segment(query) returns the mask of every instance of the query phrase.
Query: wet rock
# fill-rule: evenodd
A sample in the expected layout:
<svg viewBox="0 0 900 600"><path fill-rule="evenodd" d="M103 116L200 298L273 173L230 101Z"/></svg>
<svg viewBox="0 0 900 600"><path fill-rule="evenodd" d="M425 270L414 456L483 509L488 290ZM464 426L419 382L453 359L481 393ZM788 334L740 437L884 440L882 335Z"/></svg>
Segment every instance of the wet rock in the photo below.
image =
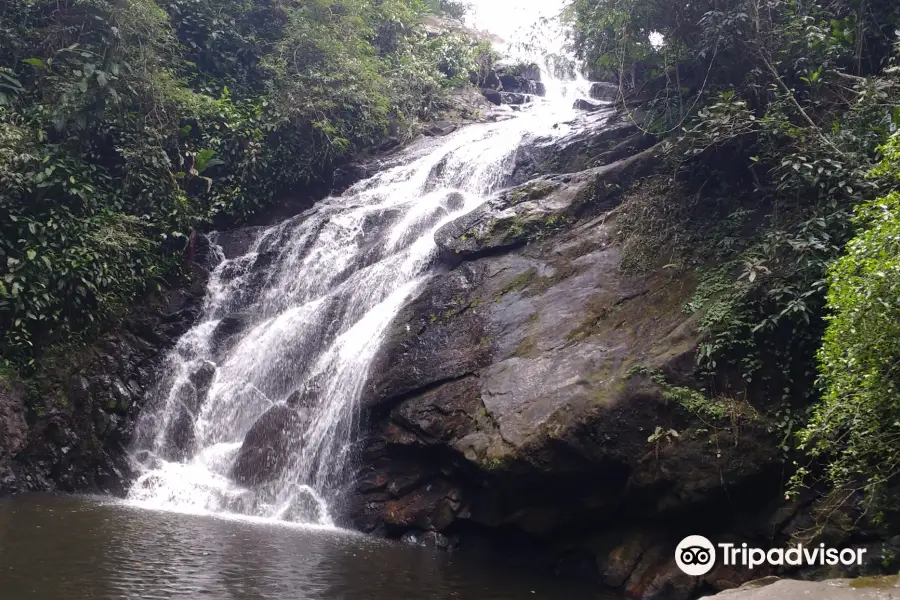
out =
<svg viewBox="0 0 900 600"><path fill-rule="evenodd" d="M451 192L445 200L445 205L448 211L457 211L463 208L465 204L465 197L462 193L458 192Z"/></svg>
<svg viewBox="0 0 900 600"><path fill-rule="evenodd" d="M582 110L590 112L594 111L601 110L608 107L608 104L604 104L600 102L597 102L586 99L577 99L573 106L575 109Z"/></svg>
<svg viewBox="0 0 900 600"><path fill-rule="evenodd" d="M247 433L232 470L231 477L239 483L248 486L258 486L278 479L291 458L302 443L300 436L309 417L301 410L297 410L285 404L277 404L271 408L258 419Z"/></svg>
<svg viewBox="0 0 900 600"><path fill-rule="evenodd" d="M583 173L588 169L635 157L646 147L630 147L612 160L607 153L620 144L628 140L634 140L641 133L637 126L629 120L609 122L612 113L608 110L599 110L581 115L587 127L599 129L591 134L590 129L578 130L553 142L540 139L528 140L520 146L516 153L515 164L508 185L521 185L538 176L545 177L549 173Z"/></svg>
<svg viewBox="0 0 900 600"><path fill-rule="evenodd" d="M132 438L135 421L146 395L145 390L156 382L156 370L165 352L196 317L200 299L194 291L205 289L201 281L191 280L181 289L165 289L144 299L123 316L120 326L102 336L95 343L57 361L52 371L36 382L30 401L33 411L23 430L17 386L5 387L8 382L0 378L0 494L34 490L78 491L122 495L131 476L130 465L125 448ZM186 271L202 278L209 275L204 269L192 270L190 262ZM202 253L202 244L197 243L197 259ZM188 445L190 440L182 439L182 445Z"/></svg>
<svg viewBox="0 0 900 600"><path fill-rule="evenodd" d="M480 383L477 377L469 376L442 385L421 395L403 402L391 411L391 420L416 435L416 443L429 445L452 442L465 437L478 429L477 411L484 408L478 400ZM399 438L396 442L404 444L404 438Z"/></svg>
<svg viewBox="0 0 900 600"><path fill-rule="evenodd" d="M333 175L333 179L332 188L334 192L341 192L358 182L372 175L368 168L364 165L356 164L352 164L337 168Z"/></svg>
<svg viewBox="0 0 900 600"><path fill-rule="evenodd" d="M612 588L618 588L624 585L636 570L641 559L653 543L653 534L645 531L637 531L635 532L619 532L604 536L599 541L595 542L599 547L594 548L599 575L603 583Z"/></svg>
<svg viewBox="0 0 900 600"><path fill-rule="evenodd" d="M593 82L589 92L590 97L597 100L608 101L613 101L617 99L619 94L619 87L615 84L603 82Z"/></svg>
<svg viewBox="0 0 900 600"><path fill-rule="evenodd" d="M502 93L498 91L493 89L485 88L481 90L482 94L488 101L497 106L500 106L503 102L503 98Z"/></svg>
<svg viewBox="0 0 900 600"><path fill-rule="evenodd" d="M482 87L490 89L497 89L500 87L501 83L496 71L494 70L489 70L486 75Z"/></svg>
<svg viewBox="0 0 900 600"><path fill-rule="evenodd" d="M226 259L233 259L246 254L250 249L256 240L263 227L260 226L256 227L246 227L218 233L214 239L214 243L220 246Z"/></svg>
<svg viewBox="0 0 900 600"><path fill-rule="evenodd" d="M321 378L312 378L306 382L302 388L292 393L285 402L287 406L295 410L308 409L312 409L319 403L322 391L322 387L323 383Z"/></svg>
<svg viewBox="0 0 900 600"><path fill-rule="evenodd" d="M455 131L457 128L457 124L447 121L439 121L429 125L425 132L426 135L438 137L445 136Z"/></svg>
<svg viewBox="0 0 900 600"><path fill-rule="evenodd" d="M486 363L490 346L483 343L485 336L479 311L473 304L478 299L473 295L480 273L468 268L459 268L449 273L419 297L401 310L383 347L379 351L371 372L376 374L363 400L365 406L370 407L380 404L385 400L442 381L467 375ZM452 327L445 325L452 321L458 326Z"/></svg>
<svg viewBox="0 0 900 600"><path fill-rule="evenodd" d="M427 531L423 532L408 532L400 539L405 543L418 546L443 550L449 550L452 546L452 541L447 537L439 533L432 531Z"/></svg>
<svg viewBox="0 0 900 600"><path fill-rule="evenodd" d="M528 78L519 75L505 73L498 76L499 77L503 90L509 92L516 92L528 90Z"/></svg>
<svg viewBox="0 0 900 600"><path fill-rule="evenodd" d="M672 559L671 546L656 546L645 553L640 562L623 589L626 597L644 600L688 600L695 597L698 584L698 579L682 572Z"/></svg>
<svg viewBox="0 0 900 600"><path fill-rule="evenodd" d="M653 154L647 151L617 162L581 172L575 176L550 180L536 180L503 193L500 197L441 227L435 234L435 240L441 251L441 260L452 266L463 260L472 260L501 252L507 252L545 238L564 228L586 210L595 210L608 204L611 209L617 191L621 189L620 181L625 177L640 173L647 164L653 162Z"/></svg>
<svg viewBox="0 0 900 600"><path fill-rule="evenodd" d="M193 452L195 440L195 417L186 407L182 407L173 421L168 432L167 438L169 442L166 447L169 460L183 460Z"/></svg>
<svg viewBox="0 0 900 600"><path fill-rule="evenodd" d="M527 93L509 92L504 91L500 93L501 97L501 103L511 105L521 105L529 103L532 101L531 95Z"/></svg>
<svg viewBox="0 0 900 600"><path fill-rule="evenodd" d="M184 310L192 305L195 298L187 290L181 289L174 289L166 293L164 297L166 304L162 311L166 316L177 315L180 311Z"/></svg>
<svg viewBox="0 0 900 600"><path fill-rule="evenodd" d="M252 316L247 313L234 313L223 318L217 325L210 339L211 345L219 355L230 347L236 335L246 329L252 321Z"/></svg>
<svg viewBox="0 0 900 600"><path fill-rule="evenodd" d="M20 382L0 378L0 440L4 440L0 446L0 489L16 484L16 478L12 462L19 453L25 448L27 441L28 428L25 418L25 388Z"/></svg>
<svg viewBox="0 0 900 600"><path fill-rule="evenodd" d="M216 373L216 366L210 362L204 361L190 374L189 379L195 390L198 403L202 405L206 397Z"/></svg>

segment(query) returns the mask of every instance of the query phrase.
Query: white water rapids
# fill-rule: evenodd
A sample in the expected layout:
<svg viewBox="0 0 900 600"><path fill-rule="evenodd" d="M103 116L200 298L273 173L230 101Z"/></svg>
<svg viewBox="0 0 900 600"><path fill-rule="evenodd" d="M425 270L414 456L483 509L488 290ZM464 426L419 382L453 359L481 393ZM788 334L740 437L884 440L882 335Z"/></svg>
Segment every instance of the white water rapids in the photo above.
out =
<svg viewBox="0 0 900 600"><path fill-rule="evenodd" d="M129 491L128 501L139 506L184 512L230 514L329 526L349 467L358 418L358 403L373 358L393 318L429 277L437 249L433 237L439 227L474 209L506 185L517 149L525 136L559 136L569 131L565 123L576 116L571 103L584 93L584 83L546 82L549 94L505 121L467 126L443 138L424 140L401 152L395 165L357 184L340 196L326 198L304 213L271 227L260 229L245 255L226 259L218 248L219 261L210 278L201 317L167 356L158 387L149 399L138 423L132 455L141 473ZM257 485L240 484L233 475L246 435L264 414L275 414L286 402L308 416L280 425L287 441L277 450L289 456L263 455L262 464L280 463L277 476Z"/></svg>

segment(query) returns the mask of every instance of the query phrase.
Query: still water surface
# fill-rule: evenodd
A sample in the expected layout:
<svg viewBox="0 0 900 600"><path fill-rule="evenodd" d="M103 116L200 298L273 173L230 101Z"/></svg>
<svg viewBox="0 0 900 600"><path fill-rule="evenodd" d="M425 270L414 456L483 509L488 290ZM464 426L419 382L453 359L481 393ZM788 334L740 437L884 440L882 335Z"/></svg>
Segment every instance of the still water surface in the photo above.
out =
<svg viewBox="0 0 900 600"><path fill-rule="evenodd" d="M611 600L608 596L566 586L559 581L543 579L526 572L464 556L380 540L346 531L144 510L113 502L83 498L35 494L0 500L0 600L110 600L114 599L317 600L521 600Z"/></svg>

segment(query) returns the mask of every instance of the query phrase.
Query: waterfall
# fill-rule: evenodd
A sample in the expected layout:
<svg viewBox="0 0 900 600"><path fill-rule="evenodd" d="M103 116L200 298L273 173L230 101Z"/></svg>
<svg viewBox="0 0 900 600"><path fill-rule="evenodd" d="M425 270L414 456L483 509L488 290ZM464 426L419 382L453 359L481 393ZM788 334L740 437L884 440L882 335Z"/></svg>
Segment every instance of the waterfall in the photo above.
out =
<svg viewBox="0 0 900 600"><path fill-rule="evenodd" d="M433 235L439 227L478 207L503 187L524 136L561 136L569 130L565 124L575 117L571 97L558 91L499 122L469 125L443 138L423 139L400 153L389 168L279 224L258 231L244 254L225 258L214 234L209 237L219 260L211 274L201 316L167 356L158 384L138 421L131 454L139 473L128 494L128 501L142 507L198 513L224 513L328 526L346 480L358 419L358 404L371 362L393 318L429 276L437 251Z"/></svg>

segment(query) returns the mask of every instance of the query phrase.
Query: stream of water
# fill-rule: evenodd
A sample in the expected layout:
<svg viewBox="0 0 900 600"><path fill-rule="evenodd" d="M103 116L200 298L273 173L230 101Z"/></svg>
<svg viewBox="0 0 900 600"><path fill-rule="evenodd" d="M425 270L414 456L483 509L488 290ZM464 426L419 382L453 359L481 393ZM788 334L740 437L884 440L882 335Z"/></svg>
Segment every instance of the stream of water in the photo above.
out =
<svg viewBox="0 0 900 600"><path fill-rule="evenodd" d="M201 318L169 354L157 389L147 401L138 424L132 453L141 473L127 496L134 506L188 513L240 514L275 520L331 526L350 462L358 418L358 402L372 360L392 319L429 276L436 253L434 234L439 227L482 204L505 185L515 153L525 136L557 136L568 132L566 122L576 116L571 103L584 90L584 82L547 81L548 95L507 119L464 127L446 137L421 141L402 152L387 169L291 219L258 231L245 254L225 258L218 249L218 262L211 275ZM274 430L281 441L277 446L240 458L245 439L270 435Z"/></svg>

